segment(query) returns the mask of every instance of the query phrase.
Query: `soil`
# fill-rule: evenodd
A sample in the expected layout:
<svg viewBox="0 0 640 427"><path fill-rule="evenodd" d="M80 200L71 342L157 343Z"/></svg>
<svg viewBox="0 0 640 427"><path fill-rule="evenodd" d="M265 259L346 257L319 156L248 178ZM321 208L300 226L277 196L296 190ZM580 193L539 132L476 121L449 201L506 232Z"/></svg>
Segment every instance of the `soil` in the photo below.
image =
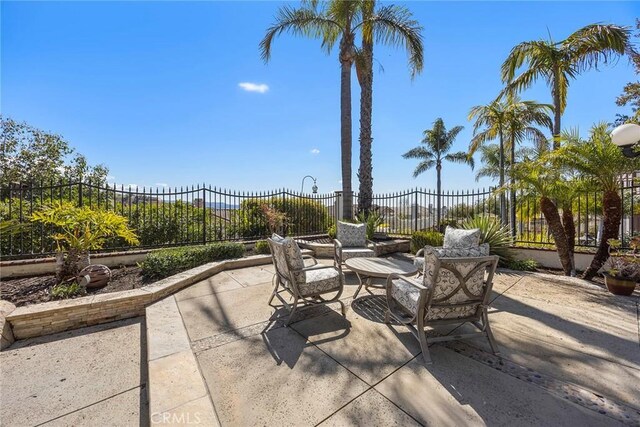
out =
<svg viewBox="0 0 640 427"><path fill-rule="evenodd" d="M540 267L535 270L538 272L551 274L561 276L565 276L563 269L540 268ZM595 284L604 288L606 287L604 283L604 278L600 275L596 275L591 281L591 283ZM576 277L581 277L583 271L579 271L576 273Z"/></svg>
<svg viewBox="0 0 640 427"><path fill-rule="evenodd" d="M11 302L17 306L23 306L32 304L45 302L53 300L50 295L50 290L56 283L55 275L45 275L25 278L8 279L0 281L0 295L1 299ZM99 289L87 289L87 295L101 294L134 289L139 288L151 282L143 278L139 267L122 267L112 269L112 277L109 283L106 287Z"/></svg>

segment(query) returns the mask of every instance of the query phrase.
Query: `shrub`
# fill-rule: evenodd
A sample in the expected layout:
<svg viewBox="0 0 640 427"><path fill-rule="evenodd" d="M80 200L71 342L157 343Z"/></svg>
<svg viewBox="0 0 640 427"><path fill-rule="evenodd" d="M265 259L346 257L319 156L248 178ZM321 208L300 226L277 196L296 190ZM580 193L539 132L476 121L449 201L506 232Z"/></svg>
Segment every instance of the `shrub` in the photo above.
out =
<svg viewBox="0 0 640 427"><path fill-rule="evenodd" d="M270 252L270 248L268 242L265 240L260 240L255 243L255 247L254 249L255 253L260 254L269 254Z"/></svg>
<svg viewBox="0 0 640 427"><path fill-rule="evenodd" d="M330 238L335 239L337 235L337 229L335 224L334 224L327 228L327 234L328 234Z"/></svg>
<svg viewBox="0 0 640 427"><path fill-rule="evenodd" d="M240 243L214 243L208 245L173 248L160 250L149 253L144 261L140 265L144 277L151 279L161 279L203 264L214 261L241 257L245 251L244 245Z"/></svg>
<svg viewBox="0 0 640 427"><path fill-rule="evenodd" d="M81 296L86 294L86 289L74 280L73 281L57 284L52 287L50 292L51 298L55 300L72 298L76 296Z"/></svg>
<svg viewBox="0 0 640 427"><path fill-rule="evenodd" d="M443 234L436 231L423 230L414 232L411 237L410 247L413 254L417 253L421 249L426 246L431 246L435 247L442 246L443 242Z"/></svg>
<svg viewBox="0 0 640 427"><path fill-rule="evenodd" d="M461 224L461 228L466 229L480 229L481 236L480 241L481 244L488 243L490 246L490 254L499 256L502 263L512 260L511 248L513 241L508 227L501 224L497 218L489 216L483 215L467 219Z"/></svg>
<svg viewBox="0 0 640 427"><path fill-rule="evenodd" d="M366 223L366 236L368 240L372 239L374 234L379 226L382 224L383 220L382 216L376 212L370 212L367 216L364 212L357 215L357 220L361 223Z"/></svg>
<svg viewBox="0 0 640 427"><path fill-rule="evenodd" d="M536 271L538 264L535 260L531 259L521 260L512 259L506 263L506 267L513 270L526 271Z"/></svg>

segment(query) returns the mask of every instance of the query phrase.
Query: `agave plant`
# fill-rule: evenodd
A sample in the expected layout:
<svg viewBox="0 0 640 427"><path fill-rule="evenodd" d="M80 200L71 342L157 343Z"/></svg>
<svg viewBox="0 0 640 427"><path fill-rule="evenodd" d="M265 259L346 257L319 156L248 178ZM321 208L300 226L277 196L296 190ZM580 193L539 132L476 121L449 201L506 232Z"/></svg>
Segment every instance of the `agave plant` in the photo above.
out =
<svg viewBox="0 0 640 427"><path fill-rule="evenodd" d="M488 243L490 247L490 254L499 256L502 263L508 262L512 259L511 248L513 241L508 227L501 224L497 218L485 215L482 215L467 219L461 224L461 228L468 229L480 229L481 237L480 244Z"/></svg>

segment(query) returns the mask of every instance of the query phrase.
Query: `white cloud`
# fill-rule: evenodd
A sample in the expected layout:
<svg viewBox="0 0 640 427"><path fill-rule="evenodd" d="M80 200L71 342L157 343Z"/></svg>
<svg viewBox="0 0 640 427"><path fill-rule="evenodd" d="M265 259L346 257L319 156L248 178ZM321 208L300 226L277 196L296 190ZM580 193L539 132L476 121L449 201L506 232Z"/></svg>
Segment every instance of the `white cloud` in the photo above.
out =
<svg viewBox="0 0 640 427"><path fill-rule="evenodd" d="M167 183L156 183L155 186L159 187L163 187L165 188L169 186Z"/></svg>
<svg viewBox="0 0 640 427"><path fill-rule="evenodd" d="M107 175L106 180L110 182L114 182L116 177L112 175Z"/></svg>
<svg viewBox="0 0 640 427"><path fill-rule="evenodd" d="M316 148L313 148L310 152L312 153L310 154L316 155L320 153L320 150Z"/></svg>
<svg viewBox="0 0 640 427"><path fill-rule="evenodd" d="M269 89L268 85L263 83L257 84L259 83L246 82L242 82L237 85L244 90L250 92L257 92L262 94L266 93Z"/></svg>

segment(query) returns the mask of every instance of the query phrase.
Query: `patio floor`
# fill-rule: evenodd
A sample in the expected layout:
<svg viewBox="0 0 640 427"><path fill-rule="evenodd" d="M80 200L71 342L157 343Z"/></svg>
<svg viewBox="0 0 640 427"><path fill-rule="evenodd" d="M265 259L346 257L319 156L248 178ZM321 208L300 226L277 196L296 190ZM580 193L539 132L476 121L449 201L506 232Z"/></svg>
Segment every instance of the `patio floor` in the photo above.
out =
<svg viewBox="0 0 640 427"><path fill-rule="evenodd" d="M640 425L640 293L630 297L615 297L598 286L578 280L547 275L501 271L496 275L490 317L502 357L492 355L484 339L431 345L433 365L424 366L418 343L405 327L383 324L384 297L379 289L372 295L364 291L353 301L357 279L349 272L343 297L349 308L345 319L335 310L323 308L302 312L288 329L282 325L283 312L267 305L274 270L270 265L226 271L188 287L155 307L162 321L149 327L152 317L134 319L22 341L0 353L1 388L0 425L142 425L162 423L163 418L148 417L147 390L154 387L153 377L173 381L172 386L156 388L149 404L159 397L187 413L167 424L217 425L215 416L223 426L400 425ZM172 362L180 359L162 355L173 345L165 339L177 336L175 325L182 329L180 348L194 361L189 366ZM170 335L163 335L153 328L168 324ZM216 414L201 411L211 400ZM146 360L159 361L152 374ZM443 335L454 331L454 326L434 332Z"/></svg>
<svg viewBox="0 0 640 427"><path fill-rule="evenodd" d="M640 425L640 356L638 292L632 297L615 297L599 287L576 279L556 278L548 275L501 272L496 276L490 317L502 357L492 355L483 339L432 345L433 365L424 366L417 340L403 326L383 324L383 291L362 292L355 301L351 297L357 288L355 274L346 273L345 301L350 304L346 320L336 310L309 310L288 328L282 327L283 312L266 305L272 289L272 265L224 272L179 292L175 297L194 352L221 425L237 426L268 425L590 425ZM454 327L435 331L441 334L451 333Z"/></svg>

